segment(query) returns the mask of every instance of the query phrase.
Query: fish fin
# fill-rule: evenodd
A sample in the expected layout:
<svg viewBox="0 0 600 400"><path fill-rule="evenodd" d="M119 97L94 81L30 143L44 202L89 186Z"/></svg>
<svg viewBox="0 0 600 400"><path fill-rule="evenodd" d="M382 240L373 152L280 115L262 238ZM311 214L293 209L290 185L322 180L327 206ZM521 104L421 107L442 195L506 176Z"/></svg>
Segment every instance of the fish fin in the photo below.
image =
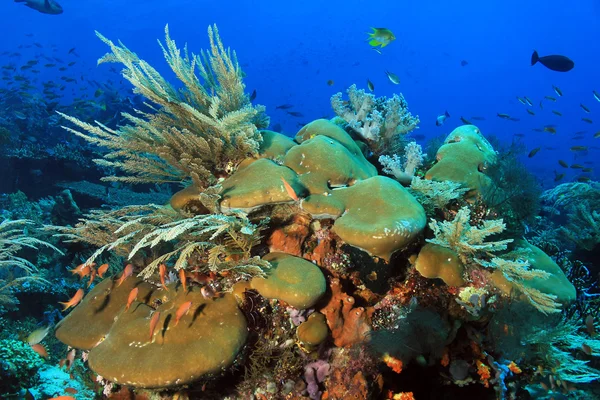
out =
<svg viewBox="0 0 600 400"><path fill-rule="evenodd" d="M369 45L373 47L376 47L382 45L380 42L375 39L373 39L369 41Z"/></svg>
<svg viewBox="0 0 600 400"><path fill-rule="evenodd" d="M531 64L532 66L536 64L539 60L539 56L536 50L535 49L531 57Z"/></svg>
<svg viewBox="0 0 600 400"><path fill-rule="evenodd" d="M49 0L44 0L44 5L47 9L51 8L51 5Z"/></svg>
<svg viewBox="0 0 600 400"><path fill-rule="evenodd" d="M450 116L450 115L446 109L445 114L445 115L448 119Z"/></svg>

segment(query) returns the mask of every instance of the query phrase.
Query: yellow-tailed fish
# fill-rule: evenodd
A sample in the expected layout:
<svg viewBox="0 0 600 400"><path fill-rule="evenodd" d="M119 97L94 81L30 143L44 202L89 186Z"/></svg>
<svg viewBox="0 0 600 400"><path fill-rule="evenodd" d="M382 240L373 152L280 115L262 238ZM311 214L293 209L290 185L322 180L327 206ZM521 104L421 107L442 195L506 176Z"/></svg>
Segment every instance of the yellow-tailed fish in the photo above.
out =
<svg viewBox="0 0 600 400"><path fill-rule="evenodd" d="M395 35L388 29L384 28L371 28L374 32L368 33L368 37L369 45L375 47L379 46L382 48L386 46L396 39Z"/></svg>

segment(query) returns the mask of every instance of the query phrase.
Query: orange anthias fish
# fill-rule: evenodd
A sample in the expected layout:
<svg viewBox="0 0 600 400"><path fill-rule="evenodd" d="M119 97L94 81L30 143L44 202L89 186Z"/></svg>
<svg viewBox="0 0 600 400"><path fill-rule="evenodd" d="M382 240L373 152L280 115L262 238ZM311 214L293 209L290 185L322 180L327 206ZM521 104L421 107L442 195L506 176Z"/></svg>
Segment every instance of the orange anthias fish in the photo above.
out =
<svg viewBox="0 0 600 400"><path fill-rule="evenodd" d="M88 282L87 287L89 288L93 282L95 278L97 273L95 269L92 269L90 274L90 278Z"/></svg>
<svg viewBox="0 0 600 400"><path fill-rule="evenodd" d="M133 267L132 264L127 264L123 271L122 275L121 276L117 282L117 287L118 287L122 284L125 279L132 275L133 271Z"/></svg>
<svg viewBox="0 0 600 400"><path fill-rule="evenodd" d="M31 345L31 348L39 355L45 359L48 359L49 355L48 355L47 351L43 345L38 343L38 344Z"/></svg>
<svg viewBox="0 0 600 400"><path fill-rule="evenodd" d="M180 269L179 272L179 277L183 287L185 293L187 290L187 280L186 276L185 271L184 269Z"/></svg>
<svg viewBox="0 0 600 400"><path fill-rule="evenodd" d="M155 330L157 325L160 318L160 312L154 312L154 313L152 316L150 323L150 341L151 341Z"/></svg>
<svg viewBox="0 0 600 400"><path fill-rule="evenodd" d="M192 305L192 301L188 301L180 305L176 312L175 323L176 327L179 321L183 316L187 314Z"/></svg>
<svg viewBox="0 0 600 400"><path fill-rule="evenodd" d="M75 274L79 275L81 280L82 279L89 274L94 267L95 267L96 263L93 263L89 265L87 265L85 263L78 265L75 269L69 270L74 274Z"/></svg>
<svg viewBox="0 0 600 400"><path fill-rule="evenodd" d="M282 177L281 177L284 187L289 196L295 201L299 201L300 200L296 193L290 184Z"/></svg>
<svg viewBox="0 0 600 400"><path fill-rule="evenodd" d="M133 302L136 298L139 290L137 286L130 291L125 310L127 311L130 307Z"/></svg>
<svg viewBox="0 0 600 400"><path fill-rule="evenodd" d="M60 305L61 303L64 307L63 311L66 311L68 308L76 306L82 299L84 295L84 293L83 289L79 289L71 299L67 302L59 302Z"/></svg>
<svg viewBox="0 0 600 400"><path fill-rule="evenodd" d="M107 271L109 267L109 265L107 262L99 267L97 271L98 277L102 279L104 275Z"/></svg>
<svg viewBox="0 0 600 400"><path fill-rule="evenodd" d="M163 287L166 291L168 291L168 287L167 289L165 282L166 272L166 265L164 264L160 264L159 267L159 274L161 283Z"/></svg>

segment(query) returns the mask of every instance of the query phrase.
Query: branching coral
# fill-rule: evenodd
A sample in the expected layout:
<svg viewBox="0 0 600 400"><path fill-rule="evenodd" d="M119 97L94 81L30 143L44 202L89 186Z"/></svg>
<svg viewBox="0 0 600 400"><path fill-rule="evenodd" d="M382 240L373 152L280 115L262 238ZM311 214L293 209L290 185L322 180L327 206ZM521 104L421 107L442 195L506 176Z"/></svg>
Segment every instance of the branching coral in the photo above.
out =
<svg viewBox="0 0 600 400"><path fill-rule="evenodd" d="M343 102L341 92L331 97L331 104L334 111L338 116L345 120L349 127L369 142L371 148L376 155L393 154L399 140L406 134L415 129L420 121L418 116L413 116L408 110L408 105L403 96L395 94L390 100L385 97L375 98L372 94L368 94L363 90L358 90L356 85L352 85L347 91L349 102Z"/></svg>
<svg viewBox="0 0 600 400"><path fill-rule="evenodd" d="M15 304L17 301L13 295L12 290L27 281L32 280L40 280L49 283L35 274L37 268L33 263L26 259L17 255L21 250L25 248L38 251L40 247L47 247L61 254L60 250L49 243L36 238L33 235L32 229L28 228L34 223L32 221L24 220L5 220L0 223L0 304ZM14 277L14 273L19 270L25 275L20 277Z"/></svg>
<svg viewBox="0 0 600 400"><path fill-rule="evenodd" d="M166 30L166 46L161 45L165 58L175 74L184 85L178 89L165 80L157 71L122 44L116 45L98 33L98 37L111 48L111 52L100 59L98 63L119 62L125 66L123 76L133 84L134 90L159 106L154 115L138 111L138 115L123 114L130 124L114 130L97 122L93 125L64 114L61 115L87 133L66 127L70 131L91 143L106 147L110 151L104 158L95 160L97 164L125 172L126 176L110 176L102 179L110 181L122 181L131 183L178 182L191 178L198 187L204 187L214 182L216 177L227 176L243 158L257 153L262 138L257 128L265 127L264 107L253 107L248 96L244 94L243 75L235 54L223 46L216 26L207 28L211 47L210 52L189 55L185 46L183 56L170 36L167 25Z"/></svg>
<svg viewBox="0 0 600 400"><path fill-rule="evenodd" d="M454 200L461 198L461 197L470 190L464 187L459 183L451 181L437 181L422 179L416 176L412 179L410 188L413 192L419 201L424 207L428 211L433 208L442 209L449 203Z"/></svg>
<svg viewBox="0 0 600 400"><path fill-rule="evenodd" d="M384 168L383 171L388 174L392 175L397 180L403 184L409 185L414 176L417 168L422 165L425 154L423 154L421 146L414 142L410 142L405 146L403 158L396 154L391 156L383 155L379 157L379 161Z"/></svg>
<svg viewBox="0 0 600 400"><path fill-rule="evenodd" d="M462 207L457 213L453 221L447 221L439 222L433 219L429 225L435 234L435 239L427 239L427 241L444 247L449 248L457 253L463 263L469 262L471 258L479 254L483 254L507 249L507 245L514 240L508 239L497 241L486 241L487 237L504 231L505 225L501 219L497 220L485 220L480 227L470 226L470 222L471 210L467 207Z"/></svg>

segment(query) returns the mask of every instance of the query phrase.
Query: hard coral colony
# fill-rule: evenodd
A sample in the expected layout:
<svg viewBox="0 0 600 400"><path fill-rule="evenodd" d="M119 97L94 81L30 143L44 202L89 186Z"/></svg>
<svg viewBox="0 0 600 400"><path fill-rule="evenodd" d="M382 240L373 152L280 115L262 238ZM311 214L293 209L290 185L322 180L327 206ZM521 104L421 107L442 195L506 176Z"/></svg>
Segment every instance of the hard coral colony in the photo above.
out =
<svg viewBox="0 0 600 400"><path fill-rule="evenodd" d="M167 28L163 49L167 62L181 83L178 89L129 49L98 35L111 51L99 61L123 63L123 75L134 87L134 91L156 105L152 113L124 114L128 123L115 130L62 113L70 133L107 149L99 165L120 173L103 179L125 183L186 184L166 205L145 204L93 211L74 226L58 228L68 242L95 247L95 252L71 272L83 281L63 309L73 308L55 327L55 337L71 349L60 367L70 369L79 354L97 379L89 385L110 398L320 399L429 398L428 392L443 391L456 398L499 398L554 397L584 392L585 384L600 377L596 367L600 341L584 329L582 320L595 308L569 279L576 268L565 270L540 247L540 241L510 235L505 222L486 201L485 193L501 190L486 171L498 162L498 152L475 125L463 125L450 133L426 168L422 148L407 137L419 124L402 95L377 98L352 84L345 102L340 92L330 99L337 117L305 123L293 139L269 129L264 107L251 103L235 53L222 44L216 25L208 28L210 50L196 55L178 49ZM0 261L13 255L19 240L4 234L0 227ZM371 34L371 45L385 47L393 38L381 42L377 31ZM43 338L21 351L41 363L32 352ZM594 240L593 231L580 240ZM597 217L589 212L580 219Z"/></svg>

